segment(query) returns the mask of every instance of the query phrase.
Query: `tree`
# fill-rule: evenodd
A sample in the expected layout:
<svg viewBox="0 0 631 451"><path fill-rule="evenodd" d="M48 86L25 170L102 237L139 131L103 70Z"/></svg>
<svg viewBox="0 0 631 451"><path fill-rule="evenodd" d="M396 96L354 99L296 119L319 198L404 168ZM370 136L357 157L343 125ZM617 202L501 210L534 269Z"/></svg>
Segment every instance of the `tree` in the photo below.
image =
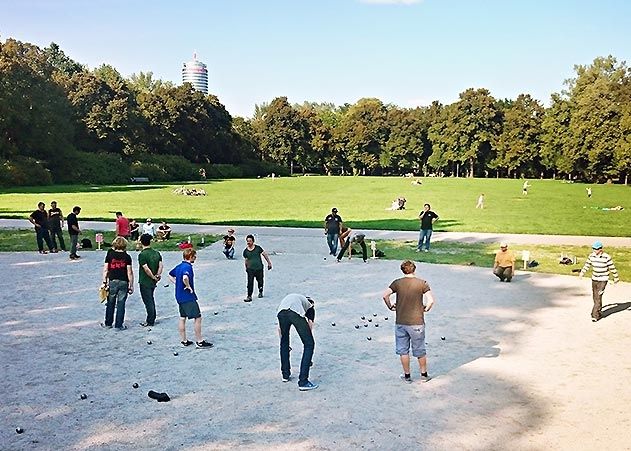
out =
<svg viewBox="0 0 631 451"><path fill-rule="evenodd" d="M380 100L372 98L361 99L354 105L350 107L343 117L339 126L338 141L338 146L353 170L353 174L372 172L379 166L381 154L388 139L389 131L387 119L387 109Z"/></svg>
<svg viewBox="0 0 631 451"><path fill-rule="evenodd" d="M630 75L625 63L619 64L613 56L596 58L591 65L585 66L579 65L575 67L577 76L567 82L569 98L572 106L570 124L570 130L572 134L572 143L577 152L587 163L583 176L589 179L604 179L615 176L619 172L614 162L614 152L621 138L620 122L622 115L622 88L628 81Z"/></svg>
<svg viewBox="0 0 631 451"><path fill-rule="evenodd" d="M540 150L544 109L540 103L527 94L520 94L515 101L505 108L503 126L495 147L496 155L490 167L505 168L508 176L519 173L527 172L531 175L538 175L540 167Z"/></svg>
<svg viewBox="0 0 631 451"><path fill-rule="evenodd" d="M420 108L410 109L391 108L388 112L388 122L390 129L389 137L382 155L382 166L392 168L399 174L418 170L423 166L425 159L425 150L429 142L428 135L428 126L424 116L424 110Z"/></svg>
<svg viewBox="0 0 631 451"><path fill-rule="evenodd" d="M570 130L571 108L570 102L560 94L554 93L551 97L551 106L545 111L542 123L542 144L540 153L543 166L553 173L555 179L557 171L564 173L570 176L577 166L577 162L579 155L573 151L572 142L572 138Z"/></svg>

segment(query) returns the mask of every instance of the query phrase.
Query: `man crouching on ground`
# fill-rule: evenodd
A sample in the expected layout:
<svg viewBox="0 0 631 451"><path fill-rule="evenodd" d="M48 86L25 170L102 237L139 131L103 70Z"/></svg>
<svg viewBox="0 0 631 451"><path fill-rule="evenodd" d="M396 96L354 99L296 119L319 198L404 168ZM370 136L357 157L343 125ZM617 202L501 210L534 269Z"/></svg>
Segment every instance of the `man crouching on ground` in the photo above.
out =
<svg viewBox="0 0 631 451"><path fill-rule="evenodd" d="M425 343L425 330L424 313L430 311L435 301L429 285L425 280L416 277L415 273L416 267L414 262L406 260L400 266L404 276L392 282L383 295L383 300L389 309L396 312L395 333L396 353L400 358L404 373L400 376L403 381L411 383L410 362L409 352L411 347L413 356L418 358L422 382L426 382L430 380L427 370L427 363ZM392 304L389 297L396 292L396 303ZM426 302L422 299L426 296Z"/></svg>

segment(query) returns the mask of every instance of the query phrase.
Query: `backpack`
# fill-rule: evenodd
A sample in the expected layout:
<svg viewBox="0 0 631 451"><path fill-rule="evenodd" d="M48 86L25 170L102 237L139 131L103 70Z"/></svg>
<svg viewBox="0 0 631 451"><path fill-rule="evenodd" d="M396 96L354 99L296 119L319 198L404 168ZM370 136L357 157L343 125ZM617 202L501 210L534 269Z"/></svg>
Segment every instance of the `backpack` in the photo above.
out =
<svg viewBox="0 0 631 451"><path fill-rule="evenodd" d="M91 240L87 238L85 238L81 240L81 247L84 248L93 248Z"/></svg>

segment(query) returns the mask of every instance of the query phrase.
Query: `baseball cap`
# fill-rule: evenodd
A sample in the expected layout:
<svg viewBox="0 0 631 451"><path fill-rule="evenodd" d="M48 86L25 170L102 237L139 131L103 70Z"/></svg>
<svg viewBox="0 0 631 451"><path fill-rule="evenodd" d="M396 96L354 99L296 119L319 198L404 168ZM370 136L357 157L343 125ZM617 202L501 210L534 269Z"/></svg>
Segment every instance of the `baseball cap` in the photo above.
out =
<svg viewBox="0 0 631 451"><path fill-rule="evenodd" d="M595 241L592 245L592 249L593 249L597 250L602 248L603 246L602 242L598 241Z"/></svg>

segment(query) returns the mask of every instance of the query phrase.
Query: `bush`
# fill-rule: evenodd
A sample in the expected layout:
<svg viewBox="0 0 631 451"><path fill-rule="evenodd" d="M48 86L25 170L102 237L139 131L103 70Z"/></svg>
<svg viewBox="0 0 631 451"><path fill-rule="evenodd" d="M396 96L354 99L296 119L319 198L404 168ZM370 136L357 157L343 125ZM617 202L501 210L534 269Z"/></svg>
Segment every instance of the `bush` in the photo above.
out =
<svg viewBox="0 0 631 451"><path fill-rule="evenodd" d="M204 168L206 171L206 175L207 179L218 179L239 178L243 177L243 171L241 167L235 165L227 164L212 164L210 165L205 165Z"/></svg>
<svg viewBox="0 0 631 451"><path fill-rule="evenodd" d="M48 185L52 183L52 177L50 172L41 162L32 158L18 157L17 158L0 162L0 186L23 186Z"/></svg>
<svg viewBox="0 0 631 451"><path fill-rule="evenodd" d="M135 157L131 165L131 177L148 177L150 181L161 182L196 180L199 178L198 170L195 165L183 157L174 155L157 155L143 154Z"/></svg>
<svg viewBox="0 0 631 451"><path fill-rule="evenodd" d="M101 153L73 152L66 157L61 161L57 162L57 167L54 171L54 181L57 183L80 184L125 184L129 182L130 174L129 165L122 161L120 155L109 153Z"/></svg>
<svg viewBox="0 0 631 451"><path fill-rule="evenodd" d="M245 160L241 166L243 173L244 177L264 177L272 173L281 176L290 176L289 169L270 162L254 160Z"/></svg>

